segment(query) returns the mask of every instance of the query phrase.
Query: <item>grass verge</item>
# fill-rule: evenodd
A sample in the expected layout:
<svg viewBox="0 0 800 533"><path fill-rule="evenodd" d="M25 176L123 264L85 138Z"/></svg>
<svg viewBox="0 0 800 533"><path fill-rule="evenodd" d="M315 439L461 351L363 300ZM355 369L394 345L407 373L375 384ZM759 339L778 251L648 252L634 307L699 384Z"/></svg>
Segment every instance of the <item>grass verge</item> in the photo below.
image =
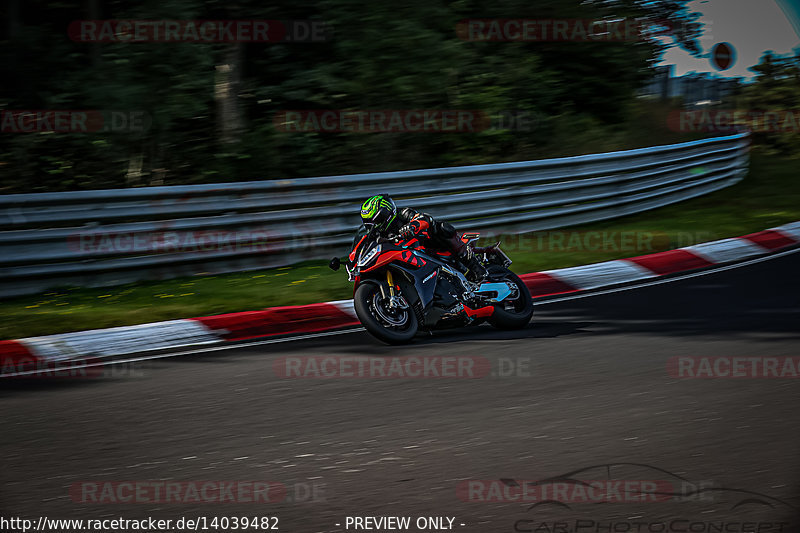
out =
<svg viewBox="0 0 800 533"><path fill-rule="evenodd" d="M140 283L97 289L69 288L0 302L0 339L10 339L265 308L282 305L293 305L349 298L353 289L343 272L331 272L325 262L317 261L278 269ZM561 231L540 233L522 238L510 236L504 248L514 261L514 270L519 273L566 267L634 256L758 231L800 219L800 188L795 161L766 156L753 152L750 173L740 184L706 196L640 214ZM628 243L622 233L633 237Z"/></svg>

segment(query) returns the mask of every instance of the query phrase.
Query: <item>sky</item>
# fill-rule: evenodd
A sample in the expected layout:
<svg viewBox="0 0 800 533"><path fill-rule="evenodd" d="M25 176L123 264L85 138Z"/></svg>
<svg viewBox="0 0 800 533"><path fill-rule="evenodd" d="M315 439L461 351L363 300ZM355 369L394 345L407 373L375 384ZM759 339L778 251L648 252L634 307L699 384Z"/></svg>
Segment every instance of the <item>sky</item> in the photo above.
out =
<svg viewBox="0 0 800 533"><path fill-rule="evenodd" d="M736 62L727 70L719 71L714 68L708 57L696 58L678 47L671 48L665 55L660 65L673 64L673 76L680 76L689 72L710 72L725 76L750 78L754 74L747 68L756 64L765 51L771 50L778 54L792 53L794 49L800 49L800 0L694 0L688 3L689 10L703 14L699 21L705 24L704 33L699 42L704 55L709 53L713 46L720 42L726 42L732 45L736 52Z"/></svg>

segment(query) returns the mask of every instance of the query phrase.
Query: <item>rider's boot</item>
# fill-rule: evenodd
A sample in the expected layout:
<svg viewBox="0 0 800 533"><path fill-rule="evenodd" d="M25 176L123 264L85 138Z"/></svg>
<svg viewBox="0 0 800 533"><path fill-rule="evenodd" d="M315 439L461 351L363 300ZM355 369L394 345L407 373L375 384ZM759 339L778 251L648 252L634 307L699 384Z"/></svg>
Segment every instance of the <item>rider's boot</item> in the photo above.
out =
<svg viewBox="0 0 800 533"><path fill-rule="evenodd" d="M467 269L466 276L468 280L473 282L478 283L484 280L488 277L488 271L474 253L471 247L462 241L458 235L454 235L451 239L452 246L457 258Z"/></svg>
<svg viewBox="0 0 800 533"><path fill-rule="evenodd" d="M489 273L470 247L466 246L466 252L459 256L459 260L466 266L468 270L466 276L470 281L478 283L487 279Z"/></svg>

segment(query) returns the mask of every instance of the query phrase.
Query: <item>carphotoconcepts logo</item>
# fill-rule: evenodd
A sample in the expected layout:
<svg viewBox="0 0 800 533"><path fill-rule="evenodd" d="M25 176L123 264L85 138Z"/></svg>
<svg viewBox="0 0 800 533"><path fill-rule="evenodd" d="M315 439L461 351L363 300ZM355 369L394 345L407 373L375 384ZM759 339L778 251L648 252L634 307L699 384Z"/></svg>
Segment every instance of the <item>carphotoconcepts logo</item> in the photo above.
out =
<svg viewBox="0 0 800 533"><path fill-rule="evenodd" d="M331 28L322 21L313 20L121 20L78 20L72 22L67 29L70 40L85 43L275 43L311 43L328 41L331 37Z"/></svg>
<svg viewBox="0 0 800 533"><path fill-rule="evenodd" d="M750 519L740 520L711 520L680 518L665 520L648 520L641 518L636 519L583 518L579 519L566 519L554 521L527 519L517 520L513 526L513 531L520 533L556 532L562 533L700 533L789 533L789 528L790 522L782 521L758 521Z"/></svg>
<svg viewBox="0 0 800 533"><path fill-rule="evenodd" d="M506 502L527 503L547 501L553 501L565 503L635 503L660 502L673 499L677 489L672 482L665 480L569 480L562 481L497 480L469 480L460 482L456 490L459 500L471 503L495 503Z"/></svg>
<svg viewBox="0 0 800 533"><path fill-rule="evenodd" d="M539 123L539 117L533 112L517 110L490 112L482 110L443 110L433 109L385 110L283 110L276 113L273 118L273 124L276 130L283 132L354 133L473 133L491 130L496 131L533 131Z"/></svg>
<svg viewBox="0 0 800 533"><path fill-rule="evenodd" d="M787 502L775 497L757 492L751 488L724 487L712 481L694 481L656 466L638 463L612 463L589 466L538 481L518 481L511 479L463 482L458 486L460 499L470 502L514 502L527 504L524 517L518 517L513 524L513 531L524 532L596 533L603 532L664 532L684 533L789 531L784 520L790 513L796 516L797 509ZM595 505L599 503L623 503L628 510L633 505L652 502L676 502L683 511L678 515L664 520L662 509L677 509L672 505L658 508L657 515L651 518L643 510L631 512L634 516L620 514L620 507L613 505ZM695 520L686 516L696 510L703 518ZM646 474L617 477L618 472ZM706 513L714 513L710 519ZM654 474L649 480L647 473Z"/></svg>
<svg viewBox="0 0 800 533"><path fill-rule="evenodd" d="M95 133L102 132L125 133L141 133L150 129L152 122L150 115L145 111L135 110L131 111L113 110L2 110L0 114L0 133Z"/></svg>
<svg viewBox="0 0 800 533"><path fill-rule="evenodd" d="M554 19L550 18L542 19L514 18L516 19L463 19L456 24L456 32L460 39L468 41L483 42L620 42L640 41L678 33L680 24L672 21L657 21L642 19Z"/></svg>
<svg viewBox="0 0 800 533"><path fill-rule="evenodd" d="M800 357L765 357L719 356L708 357L700 356L676 356L670 358L667 363L667 372L672 378L687 379L704 379L727 378L738 379L787 378L798 378L800 374Z"/></svg>
<svg viewBox="0 0 800 533"><path fill-rule="evenodd" d="M705 110L681 111L673 111L668 115L667 124L672 131L679 132L695 132L728 133L747 130L758 133L800 133L800 110L773 110L769 111L757 110L704 109Z"/></svg>
<svg viewBox="0 0 800 533"><path fill-rule="evenodd" d="M282 502L287 498L287 487L282 483L271 481L169 481L136 480L132 481L85 481L73 483L69 490L70 498L74 503L91 504L168 504L251 503L263 504Z"/></svg>

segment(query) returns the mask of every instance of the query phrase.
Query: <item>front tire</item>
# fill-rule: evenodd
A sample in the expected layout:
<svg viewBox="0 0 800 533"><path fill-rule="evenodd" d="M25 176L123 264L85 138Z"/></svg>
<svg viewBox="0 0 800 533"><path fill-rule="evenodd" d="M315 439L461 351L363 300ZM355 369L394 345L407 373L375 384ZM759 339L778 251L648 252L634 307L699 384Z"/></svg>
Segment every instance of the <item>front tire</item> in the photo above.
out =
<svg viewBox="0 0 800 533"><path fill-rule="evenodd" d="M516 274L505 268L495 265L489 267L490 276L493 280L510 282L516 285L519 293L517 298L509 302L502 302L495 304L495 309L491 317L487 319L490 324L496 328L506 330L520 329L526 327L530 321L534 311L532 298L528 289L524 282Z"/></svg>
<svg viewBox="0 0 800 533"><path fill-rule="evenodd" d="M418 323L415 313L410 306L404 309L392 309L387 307L379 287L373 283L364 283L359 286L354 295L354 308L357 316L366 329L371 335L388 344L402 344L410 342L418 331Z"/></svg>

